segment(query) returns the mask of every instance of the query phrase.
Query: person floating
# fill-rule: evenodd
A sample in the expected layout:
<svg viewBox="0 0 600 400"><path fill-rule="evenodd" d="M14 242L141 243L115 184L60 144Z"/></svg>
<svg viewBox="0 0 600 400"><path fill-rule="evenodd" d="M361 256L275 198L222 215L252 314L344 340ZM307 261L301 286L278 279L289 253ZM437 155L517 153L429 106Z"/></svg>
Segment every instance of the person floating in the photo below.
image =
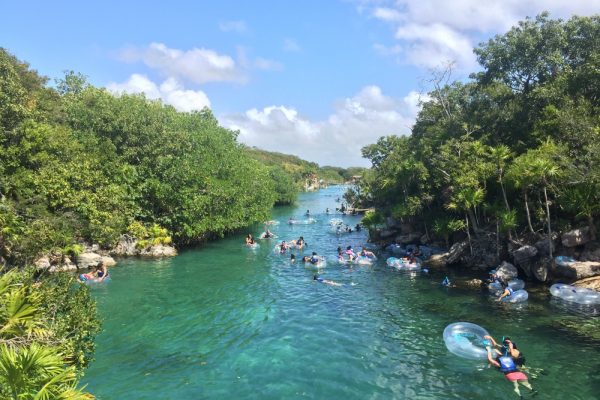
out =
<svg viewBox="0 0 600 400"><path fill-rule="evenodd" d="M298 240L297 240L295 244L298 249L302 249L306 244L304 240L303 236L300 236Z"/></svg>
<svg viewBox="0 0 600 400"><path fill-rule="evenodd" d="M291 254L290 259L290 263L292 263L292 264L296 262L296 256L293 254Z"/></svg>
<svg viewBox="0 0 600 400"><path fill-rule="evenodd" d="M268 226L265 226L265 230L261 236L264 239L274 238L275 236L268 228Z"/></svg>
<svg viewBox="0 0 600 400"><path fill-rule="evenodd" d="M451 282L447 276L446 276L442 282L441 283L442 286L447 287L451 287Z"/></svg>
<svg viewBox="0 0 600 400"><path fill-rule="evenodd" d="M499 369L499 371L504 373L507 380L513 383L515 392L520 398L521 396L519 385L520 384L524 386L533 392L533 389L531 385L528 381L527 375L520 371L513 358L509 355L503 355L500 351L493 349L491 345L486 345L488 363Z"/></svg>
<svg viewBox="0 0 600 400"><path fill-rule="evenodd" d="M280 254L284 254L289 248L289 245L284 241L282 241L279 246L280 249L279 250Z"/></svg>
<svg viewBox="0 0 600 400"><path fill-rule="evenodd" d="M92 272L85 274L80 274L78 278L79 282L101 282L110 278L107 268L101 260L94 268Z"/></svg>
<svg viewBox="0 0 600 400"><path fill-rule="evenodd" d="M346 250L345 253L348 257L350 261L354 261L354 260L356 257L356 255L353 250L351 245L349 245Z"/></svg>
<svg viewBox="0 0 600 400"><path fill-rule="evenodd" d="M317 275L314 275L313 280L317 281L318 282L327 284L333 286L344 286L344 284L330 280L322 278Z"/></svg>
<svg viewBox="0 0 600 400"><path fill-rule="evenodd" d="M360 232L362 228L361 228L360 224L357 224L355 227L355 231Z"/></svg>
<svg viewBox="0 0 600 400"><path fill-rule="evenodd" d="M502 337L502 343L500 344L497 343L494 338L489 335L487 335L482 338L489 341L494 349L499 349L503 355L508 355L512 357L517 365L517 366L522 367L525 363L525 359L521 351L517 347L516 343L513 342L510 337Z"/></svg>
<svg viewBox="0 0 600 400"><path fill-rule="evenodd" d="M255 244L255 241L252 235L253 234L248 234L245 240L246 245L251 246Z"/></svg>
<svg viewBox="0 0 600 400"><path fill-rule="evenodd" d="M330 213L329 208L326 208L325 213L328 214Z"/></svg>
<svg viewBox="0 0 600 400"><path fill-rule="evenodd" d="M320 262L318 261L321 261L320 257L318 256L316 252L312 252L312 254L309 261L313 264L316 264Z"/></svg>
<svg viewBox="0 0 600 400"><path fill-rule="evenodd" d="M508 285L503 283L502 286L503 291L499 298L498 297L497 301L502 301L503 298L510 297L514 292L512 288Z"/></svg>
<svg viewBox="0 0 600 400"><path fill-rule="evenodd" d="M310 210L307 209L306 213L305 214L306 216L310 216Z"/></svg>

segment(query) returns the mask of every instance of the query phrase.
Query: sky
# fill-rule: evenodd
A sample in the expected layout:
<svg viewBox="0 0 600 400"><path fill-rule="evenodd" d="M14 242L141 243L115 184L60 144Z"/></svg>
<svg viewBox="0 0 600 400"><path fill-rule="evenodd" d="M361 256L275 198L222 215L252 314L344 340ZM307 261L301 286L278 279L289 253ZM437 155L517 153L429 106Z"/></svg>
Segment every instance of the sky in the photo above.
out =
<svg viewBox="0 0 600 400"><path fill-rule="evenodd" d="M347 166L369 166L369 162L361 157L361 148L386 135L409 135L421 101L427 98L427 78L448 63L454 63L453 79L464 79L478 68L472 49L480 43L505 32L519 21L548 10L551 17L567 19L574 15L592 15L600 12L600 0L355 0L151 1L140 2L107 0L95 2L53 1L0 1L3 17L0 26L0 45L51 79L61 78L66 70L81 72L94 86L105 87L116 95L123 93L145 93L146 97L161 100L181 111L191 111L209 107L222 125L240 131L239 140L247 145L294 155L324 165Z"/></svg>

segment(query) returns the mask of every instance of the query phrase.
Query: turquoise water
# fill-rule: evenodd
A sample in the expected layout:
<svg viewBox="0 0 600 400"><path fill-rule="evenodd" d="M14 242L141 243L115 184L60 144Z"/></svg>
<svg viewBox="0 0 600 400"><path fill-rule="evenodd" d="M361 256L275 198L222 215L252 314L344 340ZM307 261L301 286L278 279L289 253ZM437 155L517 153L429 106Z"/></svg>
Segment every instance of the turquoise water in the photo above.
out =
<svg viewBox="0 0 600 400"><path fill-rule="evenodd" d="M313 250L331 259L320 274L325 278L355 286L334 287L312 281L314 271L300 264L290 265L289 258L272 252L275 241L260 241L262 247L253 251L242 245L244 235L235 236L183 253L176 258L158 261L124 260L111 270L112 282L92 288L105 327L97 340L96 359L83 378L88 390L101 399L273 399L296 398L319 399L517 399L501 373L487 367L486 363L458 358L447 351L441 336L446 324L467 320L481 325L497 338L509 334L524 353L530 366L545 369L532 383L539 392L535 399L594 399L600 394L600 354L598 344L570 334L555 325L561 317L583 322L590 320L549 300L545 292L532 294L526 305L497 304L484 293L442 288L438 284L445 274L401 273L386 268L383 254L377 265L349 268L334 261L337 247L351 244L356 248L367 239L364 232L338 236L330 232L325 208L335 209L343 189L334 187L319 192L302 194L297 207L277 208L272 216L282 222L271 230L285 240L303 236L308 244L307 254ZM290 226L285 223L292 214L300 219L308 208L318 220L315 224ZM353 226L359 221L359 217L343 216L344 221ZM257 235L262 231L260 225L251 231Z"/></svg>

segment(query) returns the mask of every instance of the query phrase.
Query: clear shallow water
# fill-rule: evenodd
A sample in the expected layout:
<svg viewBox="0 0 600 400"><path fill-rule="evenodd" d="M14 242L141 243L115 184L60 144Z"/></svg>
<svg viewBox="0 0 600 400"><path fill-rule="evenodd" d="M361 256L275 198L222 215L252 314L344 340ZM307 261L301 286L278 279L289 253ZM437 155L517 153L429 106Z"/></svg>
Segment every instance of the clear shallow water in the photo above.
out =
<svg viewBox="0 0 600 400"><path fill-rule="evenodd" d="M381 255L377 265L349 268L334 261L337 246L351 244L356 248L367 239L364 232L337 236L329 231L328 219L338 217L354 227L360 217L322 214L327 206L334 211L343 189L335 187L315 193L302 194L297 207L277 208L272 216L282 222L271 230L286 240L303 235L308 245L305 254L315 251L331 259L320 274L325 278L356 286L334 287L312 281L314 271L273 252L275 241L260 241L261 247L252 251L242 245L244 234L216 242L199 249L185 251L176 258L161 261L123 260L111 270L112 282L92 288L105 324L97 340L96 360L83 378L88 390L101 399L271 399L294 398L323 399L517 399L501 373L487 367L485 363L458 358L446 351L441 334L447 324L463 320L480 324L499 340L502 335L512 336L524 353L530 366L544 369L546 374L530 381L539 392L535 399L592 399L600 397L600 353L598 344L568 334L554 327L555 320L568 316L583 321L590 318L578 316L543 295L533 295L526 305L495 304L485 293L439 288L443 274L398 273L385 266L385 255ZM317 224L289 226L285 223L291 214L302 220L307 208L317 217ZM259 226L252 231L257 237L263 227Z"/></svg>

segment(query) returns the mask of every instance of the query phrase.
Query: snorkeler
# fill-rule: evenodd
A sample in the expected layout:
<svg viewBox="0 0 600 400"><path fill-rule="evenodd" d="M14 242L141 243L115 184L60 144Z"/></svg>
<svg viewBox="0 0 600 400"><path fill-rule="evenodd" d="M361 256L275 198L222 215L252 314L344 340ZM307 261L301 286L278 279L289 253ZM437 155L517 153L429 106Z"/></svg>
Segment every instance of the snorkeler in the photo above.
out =
<svg viewBox="0 0 600 400"><path fill-rule="evenodd" d="M528 377L522 372L519 369L513 358L509 355L504 355L499 351L489 346L486 346L488 362L493 366L499 369L499 371L504 373L507 380L513 383L515 393L521 397L519 385L520 384L524 386L533 392L533 388L528 381Z"/></svg>

